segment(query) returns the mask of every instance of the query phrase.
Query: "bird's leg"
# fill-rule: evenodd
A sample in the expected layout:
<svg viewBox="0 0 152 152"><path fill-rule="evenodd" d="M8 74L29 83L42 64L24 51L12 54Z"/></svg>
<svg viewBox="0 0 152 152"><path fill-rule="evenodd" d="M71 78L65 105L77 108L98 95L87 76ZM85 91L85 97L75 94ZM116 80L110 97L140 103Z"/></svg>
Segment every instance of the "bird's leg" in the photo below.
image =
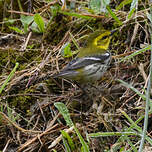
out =
<svg viewBox="0 0 152 152"><path fill-rule="evenodd" d="M86 85L85 84L81 85L83 84L80 85L78 82L74 81L74 83L77 85L78 89L79 87L82 92L82 94L87 94L86 87Z"/></svg>

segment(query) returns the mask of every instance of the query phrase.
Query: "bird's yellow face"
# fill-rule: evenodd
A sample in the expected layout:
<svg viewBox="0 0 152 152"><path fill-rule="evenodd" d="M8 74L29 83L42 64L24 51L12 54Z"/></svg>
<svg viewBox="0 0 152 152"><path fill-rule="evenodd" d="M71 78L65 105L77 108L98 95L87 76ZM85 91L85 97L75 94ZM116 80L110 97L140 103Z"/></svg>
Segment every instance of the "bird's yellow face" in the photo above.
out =
<svg viewBox="0 0 152 152"><path fill-rule="evenodd" d="M93 33L89 35L87 47L86 48L82 48L79 53L78 56L79 57L89 56L99 54L101 54L107 51L109 46L112 35L115 31L116 30L112 31L103 30L101 31L96 31Z"/></svg>

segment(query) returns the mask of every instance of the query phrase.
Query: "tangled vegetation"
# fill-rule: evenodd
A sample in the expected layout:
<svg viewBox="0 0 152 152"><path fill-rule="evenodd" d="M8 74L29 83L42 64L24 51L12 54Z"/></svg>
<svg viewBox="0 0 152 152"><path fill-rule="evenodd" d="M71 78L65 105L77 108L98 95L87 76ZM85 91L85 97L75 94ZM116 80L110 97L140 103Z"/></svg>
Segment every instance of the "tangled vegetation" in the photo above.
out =
<svg viewBox="0 0 152 152"><path fill-rule="evenodd" d="M0 27L1 31L0 38L0 133L0 151L7 152L12 151L16 152L53 151L72 151L77 152L81 151L86 152L91 151L95 152L110 151L114 152L119 151L152 151L152 130L151 126L152 102L150 98L151 94L151 64L152 26L152 2L147 0L123 0L119 1L115 0L76 0L42 0L32 1L18 0L16 1L9 0L5 1L0 1ZM86 39L89 34L100 29L106 29L108 30L119 29L113 36L109 49L112 55L112 62L108 70L102 78L92 90L94 97L91 102L86 95L82 95L82 90L75 83L64 79L54 78L51 76L57 73L72 59L76 56L80 47L86 46ZM96 88L101 91L96 93Z"/></svg>

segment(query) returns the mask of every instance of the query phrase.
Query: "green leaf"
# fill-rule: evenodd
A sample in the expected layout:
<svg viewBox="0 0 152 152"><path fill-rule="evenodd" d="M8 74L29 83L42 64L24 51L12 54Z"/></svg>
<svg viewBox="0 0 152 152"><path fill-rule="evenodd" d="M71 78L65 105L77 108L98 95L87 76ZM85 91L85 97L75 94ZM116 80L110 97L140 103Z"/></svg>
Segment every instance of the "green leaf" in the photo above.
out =
<svg viewBox="0 0 152 152"><path fill-rule="evenodd" d="M66 105L60 102L57 102L53 104L55 105L55 106L63 116L68 126L69 124L70 127L74 126L74 129L77 135L78 136L83 148L84 152L89 152L89 147L88 146L81 135L78 130L74 125L70 117L70 116L69 112L66 106L64 106Z"/></svg>
<svg viewBox="0 0 152 152"><path fill-rule="evenodd" d="M90 7L93 11L94 13L99 14L101 11L101 0L90 0L90 4L89 2Z"/></svg>
<svg viewBox="0 0 152 152"><path fill-rule="evenodd" d="M67 139L70 147L71 147L71 150L74 151L75 147L74 143L73 143L72 139L67 132L63 131L61 131L63 137Z"/></svg>
<svg viewBox="0 0 152 152"><path fill-rule="evenodd" d="M135 136L140 135L135 132L99 132L97 133L91 133L87 135L90 137L101 137L114 136L119 136L128 135L126 136L133 135L137 135Z"/></svg>
<svg viewBox="0 0 152 152"><path fill-rule="evenodd" d="M40 32L36 23L34 21L30 27L31 28L33 32L37 33L41 33Z"/></svg>
<svg viewBox="0 0 152 152"><path fill-rule="evenodd" d="M120 62L124 61L133 57L137 55L142 53L143 52L148 51L146 50L150 50L151 46L150 45L146 46L146 47L135 52L130 55L125 57L118 62Z"/></svg>
<svg viewBox="0 0 152 152"><path fill-rule="evenodd" d="M72 32L69 32L70 36L72 40L72 41L75 45L78 50L80 49L74 37L71 33ZM73 55L77 53L78 53L78 51L74 51L73 54ZM74 54L74 52L75 52L75 53Z"/></svg>
<svg viewBox="0 0 152 152"><path fill-rule="evenodd" d="M140 91L139 91L130 84L127 83L122 80L118 79L119 82L123 84L122 85L133 90L135 93L136 91L136 95L137 94L144 100L146 100L145 94L144 96L141 92L140 94Z"/></svg>
<svg viewBox="0 0 152 152"><path fill-rule="evenodd" d="M55 6L51 6L50 8L52 16L55 17L61 8L61 6L57 5L53 5Z"/></svg>
<svg viewBox="0 0 152 152"><path fill-rule="evenodd" d="M85 142L83 138L76 127L74 125L74 129L76 132L77 136L78 136L80 141L82 145L82 148L84 152L89 152L89 147L86 142Z"/></svg>
<svg viewBox="0 0 152 152"><path fill-rule="evenodd" d="M131 89L132 90L144 100L146 100L146 96L139 91L130 84L127 83L122 80L118 79L116 80L120 82L121 82L123 86L124 86ZM152 105L152 100L150 100L150 101Z"/></svg>
<svg viewBox="0 0 152 152"><path fill-rule="evenodd" d="M21 15L21 18L20 19L23 25L25 24L29 25L33 22L34 18L33 16L29 16Z"/></svg>
<svg viewBox="0 0 152 152"><path fill-rule="evenodd" d="M120 25L122 25L123 24L115 14L111 9L109 5L106 6L108 7L106 7L109 13L116 22Z"/></svg>
<svg viewBox="0 0 152 152"><path fill-rule="evenodd" d="M132 16L132 15L137 8L138 4L138 0L132 0L132 1L129 14L128 13L128 18L129 20Z"/></svg>
<svg viewBox="0 0 152 152"><path fill-rule="evenodd" d="M45 24L43 19L39 14L35 14L34 16L34 20L38 27L40 32L43 33L45 30Z"/></svg>
<svg viewBox="0 0 152 152"><path fill-rule="evenodd" d="M33 49L35 45L36 44L30 44L32 45L28 45L27 48L28 49Z"/></svg>
<svg viewBox="0 0 152 152"><path fill-rule="evenodd" d="M88 19L95 19L92 17L83 15L78 13L70 12L62 11L58 11L61 13L65 15L66 15L79 18Z"/></svg>
<svg viewBox="0 0 152 152"><path fill-rule="evenodd" d="M33 22L34 18L33 16L29 16L21 15L21 18L20 19L22 23L24 28L24 32L27 33L28 32L28 28L31 23Z"/></svg>
<svg viewBox="0 0 152 152"><path fill-rule="evenodd" d="M63 136L62 138L65 149L66 152L71 152L70 148L65 138Z"/></svg>
<svg viewBox="0 0 152 152"><path fill-rule="evenodd" d="M121 2L116 8L117 12L119 10L126 5L131 3L133 1L131 0L125 0Z"/></svg>
<svg viewBox="0 0 152 152"><path fill-rule="evenodd" d="M128 15L128 19L130 19L135 10L135 8L132 8L129 13Z"/></svg>
<svg viewBox="0 0 152 152"><path fill-rule="evenodd" d="M61 55L64 57L71 57L73 55L70 47L71 47L71 44L68 42L62 46L61 51Z"/></svg>
<svg viewBox="0 0 152 152"><path fill-rule="evenodd" d="M9 26L9 30L10 29L20 34L24 34L24 32L20 29L16 27Z"/></svg>
<svg viewBox="0 0 152 152"><path fill-rule="evenodd" d="M107 12L107 8L106 8L108 4L109 6L110 0L90 0L90 3L89 4L91 9L92 9L94 13L98 14L102 12L105 13Z"/></svg>
<svg viewBox="0 0 152 152"><path fill-rule="evenodd" d="M147 12L147 17L152 24L152 15L148 13Z"/></svg>
<svg viewBox="0 0 152 152"><path fill-rule="evenodd" d="M68 110L66 106L64 106L66 105L60 102L57 102L53 104L55 105L55 106L63 116L68 126L70 127L74 126L74 125L70 117L69 111Z"/></svg>
<svg viewBox="0 0 152 152"><path fill-rule="evenodd" d="M8 25L10 25L11 23L11 25L15 23L17 20L18 19L11 19L5 18L3 19L5 24Z"/></svg>
<svg viewBox="0 0 152 152"><path fill-rule="evenodd" d="M100 11L105 13L106 11L107 13L107 7L110 3L110 0L101 0L101 10Z"/></svg>
<svg viewBox="0 0 152 152"><path fill-rule="evenodd" d="M8 76L4 83L1 87L0 90L0 95L10 80L14 75L16 71L17 67L18 69L19 63L17 62L15 66L11 72Z"/></svg>
<svg viewBox="0 0 152 152"><path fill-rule="evenodd" d="M123 139L127 141L127 142L130 146L133 151L134 152L138 152L137 148L136 148L130 139L131 139L131 138L125 135L121 137L125 138Z"/></svg>

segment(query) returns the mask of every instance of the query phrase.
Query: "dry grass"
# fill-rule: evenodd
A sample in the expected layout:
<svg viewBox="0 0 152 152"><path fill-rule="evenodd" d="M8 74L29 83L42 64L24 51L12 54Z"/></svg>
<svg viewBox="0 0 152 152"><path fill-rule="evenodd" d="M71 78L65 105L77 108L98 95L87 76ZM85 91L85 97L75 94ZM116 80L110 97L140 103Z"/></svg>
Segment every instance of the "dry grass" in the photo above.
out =
<svg viewBox="0 0 152 152"><path fill-rule="evenodd" d="M121 111L124 111L135 121L144 114L145 101L133 91L122 86L116 79L120 79L130 84L144 94L144 90L147 86L149 66L150 52L147 51L123 62L118 62L123 58L144 47L150 44L149 26L146 12L149 12L148 2L140 1L137 12L128 20L126 19L129 11L130 5L126 5L120 10L115 12L116 15L123 24L119 27L112 17L103 15L86 15L85 10L81 10L80 14L91 16L94 20L88 20L69 16L58 13L47 27L43 35L30 32L24 35L20 35L16 33L11 34L6 23L1 24L3 27L0 40L0 87L4 82L8 75L13 68L15 63L19 62L19 67L14 76L8 84L1 95L0 106L1 104L0 137L0 150L9 151L50 151L53 149L48 149L52 142L56 141L54 148L57 151L64 151L64 146L60 138L60 130L69 129L62 117L54 106L54 102L62 102L66 104L70 112L71 117L86 141L85 133L106 132L115 132L123 131L131 125ZM60 50L65 43L70 42L72 50L77 50L70 34L71 33L79 47L83 47L86 43L84 36L101 27L110 30L115 28L119 28L118 32L113 37L110 47L113 57L113 59L108 71L98 83L96 87L101 89L100 93L94 95L93 101L90 101L87 96L81 95L81 90L74 84L68 80L54 79L51 76L63 68L72 58L62 58ZM34 8L42 15L46 23L49 23L51 14L50 6L56 6L57 0L49 3L33 2L32 13L22 13L18 11L9 10L6 14L4 9L3 12L8 18L11 14L17 19L20 14L28 15L35 15ZM91 151L100 151L113 149L117 147L117 141L118 137L114 136L109 137L91 138L89 146ZM76 147L76 151L80 151L80 144L78 138L72 129L68 132L71 135ZM126 151L131 147L126 141L119 146ZM132 144L137 144L140 138L131 135ZM118 4L113 0L110 6L115 8ZM148 131L150 138L152 129L150 125L148 125ZM14 26L21 27L21 23L17 22ZM149 124L151 123L151 116L149 116ZM143 126L143 120L138 125ZM5 21L2 17L0 21ZM80 5L76 3L76 7ZM146 147L148 150L148 143Z"/></svg>

